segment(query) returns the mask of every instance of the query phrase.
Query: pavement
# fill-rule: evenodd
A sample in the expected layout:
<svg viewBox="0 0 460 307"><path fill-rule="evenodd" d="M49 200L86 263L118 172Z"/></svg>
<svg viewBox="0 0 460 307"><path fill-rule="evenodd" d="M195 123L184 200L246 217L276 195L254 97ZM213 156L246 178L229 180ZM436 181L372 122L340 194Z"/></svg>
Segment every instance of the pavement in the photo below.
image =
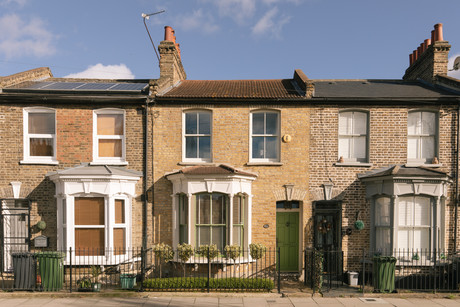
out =
<svg viewBox="0 0 460 307"><path fill-rule="evenodd" d="M374 296L373 294L359 297L323 297L318 295L288 296L272 293L259 294L255 293L234 294L222 293L130 293L94 294L85 295L76 293L68 294L37 293L0 293L0 306L45 306L49 307L60 306L128 306L196 306L211 307L215 306L242 307L286 306L307 307L323 306L328 307L350 307L354 306L363 307L383 307L387 306L408 307L412 306L423 307L441 307L460 306L460 294L427 294L387 295Z"/></svg>

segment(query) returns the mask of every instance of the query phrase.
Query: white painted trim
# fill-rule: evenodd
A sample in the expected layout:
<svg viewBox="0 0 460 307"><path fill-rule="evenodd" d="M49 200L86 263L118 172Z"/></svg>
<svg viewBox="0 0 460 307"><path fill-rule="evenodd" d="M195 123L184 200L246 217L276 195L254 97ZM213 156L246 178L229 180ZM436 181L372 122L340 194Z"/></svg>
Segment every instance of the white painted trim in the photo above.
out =
<svg viewBox="0 0 460 307"><path fill-rule="evenodd" d="M51 164L53 165L58 164L57 157L57 129L56 110L50 108L40 107L31 107L23 109L23 160L20 161L20 164ZM54 134L28 134L28 115L31 113L50 113L54 114L54 125L55 129ZM30 137L41 138L48 138L53 139L53 156L30 156Z"/></svg>
<svg viewBox="0 0 460 307"><path fill-rule="evenodd" d="M90 164L94 165L102 164L107 165L126 165L126 117L126 113L124 109L108 108L93 110L93 160ZM116 135L110 136L98 136L97 131L97 114L123 114L123 135L121 136ZM122 139L122 157L99 157L98 147L99 139Z"/></svg>

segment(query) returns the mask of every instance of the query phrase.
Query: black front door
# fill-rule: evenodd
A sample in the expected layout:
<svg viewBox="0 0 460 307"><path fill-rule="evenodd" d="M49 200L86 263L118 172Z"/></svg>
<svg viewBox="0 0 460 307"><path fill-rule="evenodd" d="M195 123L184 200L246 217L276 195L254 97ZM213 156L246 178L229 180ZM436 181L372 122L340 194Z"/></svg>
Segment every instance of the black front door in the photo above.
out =
<svg viewBox="0 0 460 307"><path fill-rule="evenodd" d="M323 272L330 274L341 274L342 267L341 234L341 203L337 201L319 201L314 203L314 245L316 249L323 252Z"/></svg>

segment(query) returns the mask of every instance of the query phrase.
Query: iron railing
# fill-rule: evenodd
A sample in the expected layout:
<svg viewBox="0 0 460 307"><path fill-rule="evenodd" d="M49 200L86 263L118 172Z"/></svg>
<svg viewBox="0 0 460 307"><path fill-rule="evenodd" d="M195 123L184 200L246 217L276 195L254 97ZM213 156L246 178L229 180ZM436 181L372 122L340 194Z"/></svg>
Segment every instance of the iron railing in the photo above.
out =
<svg viewBox="0 0 460 307"><path fill-rule="evenodd" d="M247 250L242 251L240 255L234 259L228 259L224 251L218 252L217 256L199 254L195 249L190 257L185 262L178 257L177 250L173 250L173 256L167 259L160 253L156 253L153 249L133 248L128 250L110 249L88 249L57 251L37 251L12 253L12 257L15 267L10 271L2 272L0 278L0 289L5 290L64 291L68 292L83 291L97 291L111 289L129 289L141 291L268 291L276 287L280 290L280 274L275 261L280 258L280 252L273 249L267 249L261 258L253 259Z"/></svg>

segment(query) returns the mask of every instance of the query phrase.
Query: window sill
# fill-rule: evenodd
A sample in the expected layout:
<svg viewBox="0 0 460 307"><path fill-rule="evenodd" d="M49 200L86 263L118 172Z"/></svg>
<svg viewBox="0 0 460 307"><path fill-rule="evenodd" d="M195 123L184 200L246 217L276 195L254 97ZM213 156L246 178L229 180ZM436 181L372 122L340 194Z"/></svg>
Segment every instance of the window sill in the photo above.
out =
<svg viewBox="0 0 460 307"><path fill-rule="evenodd" d="M281 162L248 162L247 164L246 162L246 166L282 166L285 164Z"/></svg>
<svg viewBox="0 0 460 307"><path fill-rule="evenodd" d="M368 163L354 162L346 162L340 163L338 162L333 164L336 166L354 167L372 167L373 165L372 163Z"/></svg>
<svg viewBox="0 0 460 307"><path fill-rule="evenodd" d="M48 160L50 161L38 160L21 160L19 163L22 165L31 165L35 164L46 165L58 165L59 163L58 161Z"/></svg>
<svg viewBox="0 0 460 307"><path fill-rule="evenodd" d="M128 162L126 161L118 161L120 162L112 161L95 161L88 163L91 165L96 165L94 166L101 165L111 165L120 166L124 166L128 165Z"/></svg>
<svg viewBox="0 0 460 307"><path fill-rule="evenodd" d="M419 163L413 162L409 162L405 164L405 167L419 167L421 166L431 168L436 168L444 166L441 164L431 164Z"/></svg>
<svg viewBox="0 0 460 307"><path fill-rule="evenodd" d="M183 166L187 166L204 165L213 165L215 164L210 161L185 161L177 163L177 164Z"/></svg>

